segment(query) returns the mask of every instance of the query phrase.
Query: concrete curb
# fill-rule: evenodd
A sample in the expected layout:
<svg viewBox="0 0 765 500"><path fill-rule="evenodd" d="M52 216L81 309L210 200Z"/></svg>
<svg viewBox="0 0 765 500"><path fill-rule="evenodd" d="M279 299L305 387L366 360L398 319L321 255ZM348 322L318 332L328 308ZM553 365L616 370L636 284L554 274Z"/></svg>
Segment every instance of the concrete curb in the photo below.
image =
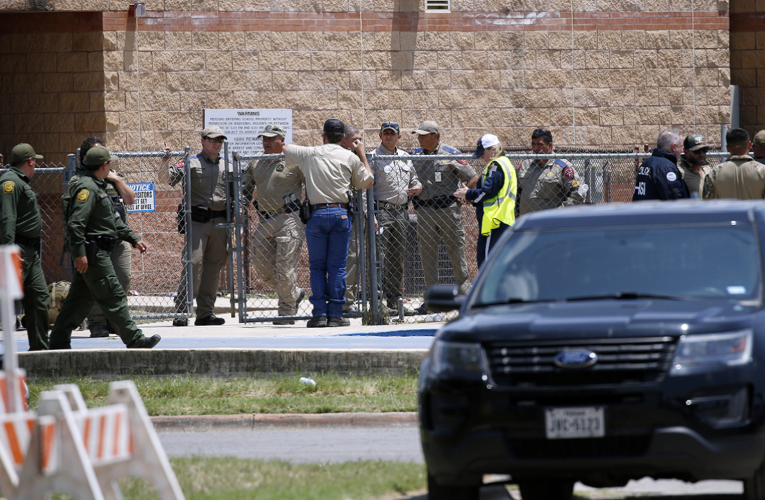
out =
<svg viewBox="0 0 765 500"><path fill-rule="evenodd" d="M156 416L151 418L156 430L161 432L180 431L242 430L251 430L272 427L333 427L344 426L367 427L383 427L409 426L417 424L417 412L396 412L394 413L345 413L323 414L254 414L210 416Z"/></svg>
<svg viewBox="0 0 765 500"><path fill-rule="evenodd" d="M418 370L428 351L424 349L400 350L354 350L272 349L161 349L144 350L105 349L101 350L69 350L25 352L19 354L19 364L31 377L163 375L190 375L231 376L256 373L318 373L327 372L365 374L379 373L400 374Z"/></svg>

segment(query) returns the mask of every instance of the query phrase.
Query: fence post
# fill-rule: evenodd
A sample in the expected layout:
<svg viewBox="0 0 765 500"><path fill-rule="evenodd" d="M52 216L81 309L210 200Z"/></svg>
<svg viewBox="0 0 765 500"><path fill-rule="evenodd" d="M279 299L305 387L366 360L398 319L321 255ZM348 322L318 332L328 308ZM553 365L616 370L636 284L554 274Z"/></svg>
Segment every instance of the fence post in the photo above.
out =
<svg viewBox="0 0 765 500"><path fill-rule="evenodd" d="M228 258L228 276L229 278L228 289L230 297L230 312L232 319L236 314L234 275L234 263L235 247L232 243L232 214L232 210L236 210L238 198L234 196L234 207L232 207L231 200L236 184L232 170L229 165L228 142L226 139L223 146L224 156L224 166L226 173L226 182L227 186L226 193L227 202L226 205L226 223L229 245L232 251L232 255ZM233 241L236 242L238 238L238 234L233 234Z"/></svg>
<svg viewBox="0 0 765 500"><path fill-rule="evenodd" d="M380 310L379 306L380 304L378 290L378 273L379 259L377 258L376 233L374 229L375 212L374 207L374 185L367 190L367 215L369 250L368 252L370 264L370 284L372 319L373 324L381 324Z"/></svg>
<svg viewBox="0 0 765 500"><path fill-rule="evenodd" d="M194 313L193 267L193 254L191 234L192 229L191 208L190 161L190 146L184 146L184 176L183 180L184 192L184 206L185 224L186 230L184 235L185 243L185 263L186 285L186 310L189 317L193 317Z"/></svg>
<svg viewBox="0 0 765 500"><path fill-rule="evenodd" d="M239 322L244 324L246 312L246 294L243 293L243 270L244 266L243 249L246 243L243 243L244 231L242 213L244 206L240 201L242 192L240 163L238 153L233 152L233 187L232 191L234 202L234 236L235 246L232 253L236 258L237 263L236 272L238 302ZM231 299L232 311L236 309L233 294L234 287L232 285L232 295Z"/></svg>

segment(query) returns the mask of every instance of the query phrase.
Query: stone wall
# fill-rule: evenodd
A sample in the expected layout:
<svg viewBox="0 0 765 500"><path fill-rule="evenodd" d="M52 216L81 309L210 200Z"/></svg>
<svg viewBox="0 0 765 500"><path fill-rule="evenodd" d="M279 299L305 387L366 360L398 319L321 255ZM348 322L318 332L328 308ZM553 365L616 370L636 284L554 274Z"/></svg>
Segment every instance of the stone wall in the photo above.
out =
<svg viewBox="0 0 765 500"><path fill-rule="evenodd" d="M765 4L751 0L744 0L731 4L731 74L732 84L740 86L740 124L752 135L758 131L765 128Z"/></svg>
<svg viewBox="0 0 765 500"><path fill-rule="evenodd" d="M65 162L67 153L73 153L86 136L105 133L102 22L102 13L74 13L12 14L0 14L0 65L3 69L0 81L0 151L9 162L11 147L20 142L29 142L39 154L45 155L45 162Z"/></svg>
<svg viewBox="0 0 765 500"><path fill-rule="evenodd" d="M441 124L445 142L457 146L471 146L483 132L496 132L507 146L528 145L531 129L550 127L559 146L631 147L654 142L661 127L673 126L718 140L720 125L729 122L730 55L727 5L710 0L689 1L649 0L577 1L572 15L569 1L546 1L541 12L539 2L453 0L451 13L425 13L423 5L409 0L383 0L362 3L367 10L359 14L358 1L298 0L291 2L259 0L232 1L156 0L146 2L147 18L129 18L125 2L50 0L51 9L103 9L102 77L103 124L110 147L130 150L197 145L205 108L293 108L294 142L312 145L320 141L320 126L326 118L334 116L365 129L368 146L375 143L380 122L397 120L404 130L404 146L416 145L408 131L426 118ZM67 122L67 130L75 130L75 124Z"/></svg>

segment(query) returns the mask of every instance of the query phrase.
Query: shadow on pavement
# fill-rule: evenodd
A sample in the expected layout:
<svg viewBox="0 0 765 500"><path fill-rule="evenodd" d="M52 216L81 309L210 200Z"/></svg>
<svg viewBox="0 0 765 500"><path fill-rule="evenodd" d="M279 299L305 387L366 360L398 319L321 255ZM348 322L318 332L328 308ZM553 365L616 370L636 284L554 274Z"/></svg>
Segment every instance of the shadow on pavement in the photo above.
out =
<svg viewBox="0 0 765 500"><path fill-rule="evenodd" d="M709 494L687 495L647 495L644 493L626 494L618 490L610 489L605 489L601 490L594 490L587 492L576 492L573 497L574 500L581 499L604 500L622 500L630 498L638 498L641 500L741 500L742 495L728 494ZM480 498L480 500L518 500L520 496L516 489L513 496L502 486L491 486L482 488ZM427 493L420 493L411 496L397 497L393 500L429 500Z"/></svg>

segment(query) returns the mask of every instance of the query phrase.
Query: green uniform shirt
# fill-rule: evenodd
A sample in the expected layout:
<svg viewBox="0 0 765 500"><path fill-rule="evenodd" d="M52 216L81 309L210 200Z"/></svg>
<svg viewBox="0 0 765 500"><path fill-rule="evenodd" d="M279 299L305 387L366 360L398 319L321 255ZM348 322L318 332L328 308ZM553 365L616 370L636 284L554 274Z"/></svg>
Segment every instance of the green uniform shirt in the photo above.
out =
<svg viewBox="0 0 765 500"><path fill-rule="evenodd" d="M84 244L86 240L99 236L116 237L128 242L133 246L141 239L119 218L115 212L113 202L106 191L106 181L97 179L92 172L83 172L79 181L69 187L70 201L70 214L67 225L70 237L71 253L76 258L86 255Z"/></svg>
<svg viewBox="0 0 765 500"><path fill-rule="evenodd" d="M42 223L36 196L29 184L29 178L17 168L11 167L9 171L0 176L0 188L2 192L0 196L1 212L0 227L0 245L13 245L16 235L28 238L40 238Z"/></svg>
<svg viewBox="0 0 765 500"><path fill-rule="evenodd" d="M114 203L116 212L120 215L124 222L126 222L127 216L127 212L123 200L114 183L109 180L105 180L106 184L106 191ZM68 183L68 188L72 186L79 181L82 176L88 171L83 168L78 168ZM119 177L123 178L122 174L116 173Z"/></svg>
<svg viewBox="0 0 765 500"><path fill-rule="evenodd" d="M689 193L697 192L700 198L703 197L704 178L711 172L712 167L707 164L702 165L700 170L698 173L694 170L692 165L688 161L683 153L680 158L677 165L678 169L681 173L688 189Z"/></svg>

